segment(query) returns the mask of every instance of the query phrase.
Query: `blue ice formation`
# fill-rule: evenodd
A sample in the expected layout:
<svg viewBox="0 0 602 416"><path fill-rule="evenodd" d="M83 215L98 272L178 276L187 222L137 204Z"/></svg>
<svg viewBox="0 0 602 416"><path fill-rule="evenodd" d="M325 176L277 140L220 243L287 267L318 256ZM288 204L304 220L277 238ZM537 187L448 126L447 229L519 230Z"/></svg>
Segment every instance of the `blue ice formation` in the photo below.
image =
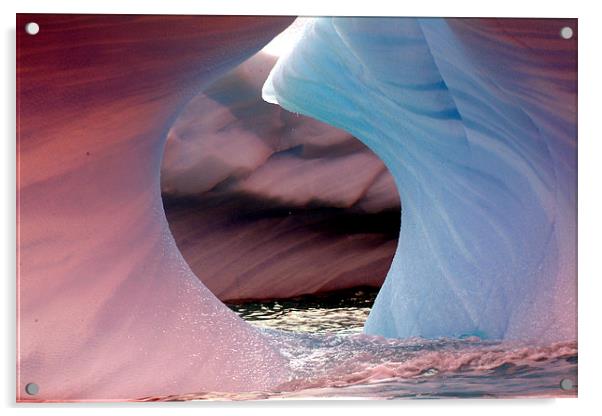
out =
<svg viewBox="0 0 602 416"><path fill-rule="evenodd" d="M577 21L544 20L428 19L398 18L317 18L307 25L300 41L290 53L281 57L264 85L263 98L296 113L304 114L346 130L361 140L383 160L396 180L403 207L399 244L393 263L365 326L365 332L390 337L458 337L474 335L492 339L534 339L544 341L576 337L576 42L559 37L560 28Z"/></svg>

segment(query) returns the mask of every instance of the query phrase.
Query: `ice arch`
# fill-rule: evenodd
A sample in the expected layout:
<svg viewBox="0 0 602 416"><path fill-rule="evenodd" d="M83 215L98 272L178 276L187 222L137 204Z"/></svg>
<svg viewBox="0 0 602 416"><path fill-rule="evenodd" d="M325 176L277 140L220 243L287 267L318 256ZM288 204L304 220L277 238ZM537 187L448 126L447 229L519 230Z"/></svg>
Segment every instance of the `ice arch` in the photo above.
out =
<svg viewBox="0 0 602 416"><path fill-rule="evenodd" d="M404 207L398 251L366 325L366 332L395 337L421 336L428 337L476 335L489 338L550 340L575 337L576 327L576 40L563 40L558 33L567 23L576 29L576 21L544 20L318 18L308 25L295 49L276 64L263 88L264 99L346 130L366 143L387 165L397 184Z"/></svg>

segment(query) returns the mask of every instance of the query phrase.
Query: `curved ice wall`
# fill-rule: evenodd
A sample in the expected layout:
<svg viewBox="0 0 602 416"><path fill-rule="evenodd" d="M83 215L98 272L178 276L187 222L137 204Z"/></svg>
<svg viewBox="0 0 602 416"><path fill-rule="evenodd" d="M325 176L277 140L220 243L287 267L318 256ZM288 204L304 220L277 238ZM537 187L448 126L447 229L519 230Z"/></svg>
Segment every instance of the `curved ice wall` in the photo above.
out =
<svg viewBox="0 0 602 416"><path fill-rule="evenodd" d="M288 18L223 16L144 16L17 14L17 28L24 28L27 22L35 21L47 31L35 37L17 30L17 102L18 196L17 401L135 399L203 391L237 392L265 390L288 379L287 360L262 332L241 320L200 283L176 247L163 211L159 182L160 163L167 132L183 107L198 91L257 52L293 20ZM40 391L33 397L24 388L35 381Z"/></svg>
<svg viewBox="0 0 602 416"><path fill-rule="evenodd" d="M576 41L560 38L560 29L567 24L576 29L576 21L547 20L429 19L389 18L323 18L311 22L293 51L280 59L264 85L263 99L345 129L363 141L381 157L395 178L404 207L399 244L393 263L365 327L367 333L396 337L420 336L427 337L475 335L488 338L552 340L574 338L576 330Z"/></svg>

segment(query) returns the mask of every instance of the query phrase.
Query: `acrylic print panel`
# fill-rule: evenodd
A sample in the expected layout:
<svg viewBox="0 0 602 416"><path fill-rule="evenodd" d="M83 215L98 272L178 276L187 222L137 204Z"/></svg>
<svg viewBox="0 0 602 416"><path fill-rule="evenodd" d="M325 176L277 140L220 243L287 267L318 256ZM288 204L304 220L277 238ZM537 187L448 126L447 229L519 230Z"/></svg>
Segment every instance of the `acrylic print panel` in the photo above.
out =
<svg viewBox="0 0 602 416"><path fill-rule="evenodd" d="M18 300L17 401L106 401L362 397L375 399L434 397L575 397L577 393L576 290L577 21L573 19L317 18L242 16L182 16L17 14Z"/></svg>

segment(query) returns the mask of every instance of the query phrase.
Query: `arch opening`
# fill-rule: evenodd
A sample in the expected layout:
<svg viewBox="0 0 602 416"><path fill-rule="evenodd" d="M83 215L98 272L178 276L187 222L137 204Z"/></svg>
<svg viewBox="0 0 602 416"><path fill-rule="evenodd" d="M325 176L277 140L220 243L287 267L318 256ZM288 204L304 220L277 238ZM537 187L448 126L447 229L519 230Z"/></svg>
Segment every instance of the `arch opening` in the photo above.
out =
<svg viewBox="0 0 602 416"><path fill-rule="evenodd" d="M214 295L245 319L261 326L309 332L360 332L376 296L389 270L397 245L400 226L401 204L393 178L381 159L365 145L348 133L314 119L296 114L263 101L260 91L277 58L264 51L255 55L204 89L184 109L169 131L161 167L161 186L164 209L175 242L191 269Z"/></svg>

